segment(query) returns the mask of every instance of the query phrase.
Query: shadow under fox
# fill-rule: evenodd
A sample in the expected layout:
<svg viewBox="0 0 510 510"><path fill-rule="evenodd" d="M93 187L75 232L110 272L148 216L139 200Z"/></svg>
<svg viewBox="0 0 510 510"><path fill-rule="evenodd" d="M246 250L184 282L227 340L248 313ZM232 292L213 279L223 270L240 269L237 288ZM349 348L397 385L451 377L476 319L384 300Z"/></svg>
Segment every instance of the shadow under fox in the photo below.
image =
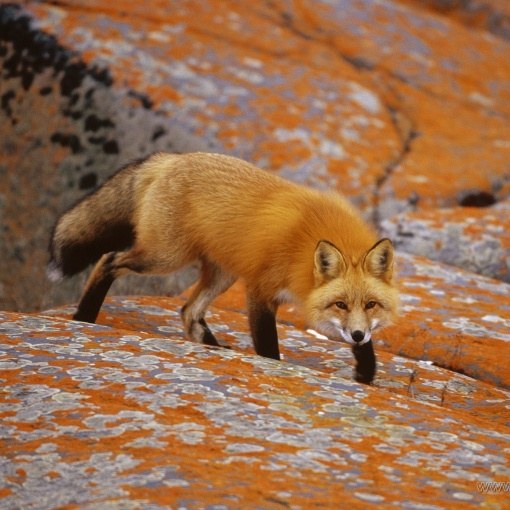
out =
<svg viewBox="0 0 510 510"><path fill-rule="evenodd" d="M73 319L90 322L95 321L108 290L115 279L130 271L142 274L167 274L197 261L201 263L200 279L181 314L186 334L190 339L209 345L219 345L205 320L205 313L211 302L241 277L246 283L249 322L255 350L260 355L280 360L275 317L278 306L284 302L294 302L300 306L310 327L334 340L345 340L351 344L358 363L354 378L363 382L371 382L375 373L375 359L371 340L372 330L390 323L397 312L398 297L393 282L393 247L388 239L378 240L374 231L344 198L333 192L321 192L286 181L237 158L215 154L197 153L181 155L160 153L123 168L96 190L60 217L52 233L48 271L52 279L73 275L96 263L83 292Z"/></svg>

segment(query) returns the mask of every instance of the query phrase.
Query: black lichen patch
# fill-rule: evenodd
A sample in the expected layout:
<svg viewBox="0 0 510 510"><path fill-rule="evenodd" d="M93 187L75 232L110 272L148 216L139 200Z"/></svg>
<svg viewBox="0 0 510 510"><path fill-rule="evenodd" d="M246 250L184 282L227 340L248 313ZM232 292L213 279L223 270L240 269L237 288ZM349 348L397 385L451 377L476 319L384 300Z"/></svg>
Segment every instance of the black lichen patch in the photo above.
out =
<svg viewBox="0 0 510 510"><path fill-rule="evenodd" d="M78 55L60 45L55 37L32 27L30 17L25 14L20 6L15 4L2 4L0 8L0 57L4 58L1 74L4 79L19 78L24 90L29 90L33 83L35 76L49 69L60 82L60 91L63 96L71 98L75 92L82 84L87 75L96 81L108 86L114 83L108 70L88 65L82 61Z"/></svg>
<svg viewBox="0 0 510 510"><path fill-rule="evenodd" d="M106 142L106 138L103 136L91 136L87 138L89 142L90 143L94 145L101 145L105 143Z"/></svg>
<svg viewBox="0 0 510 510"><path fill-rule="evenodd" d="M117 154L121 151L119 151L119 147L117 141L113 140L109 140L103 144L103 152L106 154Z"/></svg>
<svg viewBox="0 0 510 510"><path fill-rule="evenodd" d="M492 193L484 191L474 191L466 194L459 200L459 205L466 207L488 207L495 204L497 202L496 198Z"/></svg>
<svg viewBox="0 0 510 510"><path fill-rule="evenodd" d="M95 132L102 128L107 128L114 127L114 123L108 119L102 119L94 114L90 114L85 120L85 131L91 131Z"/></svg>
<svg viewBox="0 0 510 510"><path fill-rule="evenodd" d="M84 175L80 178L79 184L79 188L83 190L91 189L96 187L98 178L96 174L92 172L91 172Z"/></svg>
<svg viewBox="0 0 510 510"><path fill-rule="evenodd" d="M82 135L83 130L97 131L102 128L112 129L115 123L106 118L101 118L93 113L95 106L92 98L94 91L97 87L111 86L113 82L108 70L86 64L78 54L60 45L55 37L33 27L31 17L17 4L2 4L0 8L0 80L12 80L12 87L0 97L0 106L12 123L16 125L14 102L18 91L29 92L37 75L44 75L35 92L42 97L58 93L62 98L60 114L74 122L77 128L47 133L51 142L69 148L72 154L84 153L89 142ZM119 154L118 142L110 141L112 135L100 137L97 144L105 154ZM92 177L84 176L84 186L89 187Z"/></svg>
<svg viewBox="0 0 510 510"><path fill-rule="evenodd" d="M72 97L72 93L81 86L87 74L87 66L82 62L70 62L65 68L60 83L60 90L62 95L65 96Z"/></svg>
<svg viewBox="0 0 510 510"><path fill-rule="evenodd" d="M151 139L153 142L155 141L162 136L163 136L167 133L166 129L160 126L156 128L153 133Z"/></svg>
<svg viewBox="0 0 510 510"><path fill-rule="evenodd" d="M79 138L74 134L70 134L57 132L52 135L50 139L52 143L59 144L64 147L69 147L74 155L84 151L81 143Z"/></svg>
<svg viewBox="0 0 510 510"><path fill-rule="evenodd" d="M147 95L133 90L129 90L128 95L138 100L145 109L149 110L153 108L153 102Z"/></svg>
<svg viewBox="0 0 510 510"><path fill-rule="evenodd" d="M2 109L5 113L7 117L11 118L13 112L10 103L16 96L16 95L15 91L11 90L9 90L3 94L0 99L0 104Z"/></svg>

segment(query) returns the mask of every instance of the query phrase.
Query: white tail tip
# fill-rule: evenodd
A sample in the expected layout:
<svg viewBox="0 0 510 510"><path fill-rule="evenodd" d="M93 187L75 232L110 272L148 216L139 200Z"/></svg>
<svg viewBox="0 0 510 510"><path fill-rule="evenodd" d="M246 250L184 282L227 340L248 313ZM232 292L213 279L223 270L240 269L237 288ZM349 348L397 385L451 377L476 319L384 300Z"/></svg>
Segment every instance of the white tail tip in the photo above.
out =
<svg viewBox="0 0 510 510"><path fill-rule="evenodd" d="M57 282L63 279L64 276L61 270L54 261L51 261L48 265L46 269L46 273L49 280L53 282Z"/></svg>

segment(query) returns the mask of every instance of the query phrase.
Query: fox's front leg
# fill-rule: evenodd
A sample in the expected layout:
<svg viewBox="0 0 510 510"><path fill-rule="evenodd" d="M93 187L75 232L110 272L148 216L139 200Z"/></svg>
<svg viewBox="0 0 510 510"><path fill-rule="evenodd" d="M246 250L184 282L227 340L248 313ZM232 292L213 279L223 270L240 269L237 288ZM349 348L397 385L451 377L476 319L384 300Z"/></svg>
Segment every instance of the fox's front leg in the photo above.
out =
<svg viewBox="0 0 510 510"><path fill-rule="evenodd" d="M202 262L200 279L195 288L188 302L181 310L181 317L184 325L186 336L193 341L206 345L213 346L218 346L220 345L214 335L209 328L204 318L207 308L214 299L220 294L227 290L234 282L236 278L224 270L219 266L204 258Z"/></svg>
<svg viewBox="0 0 510 510"><path fill-rule="evenodd" d="M369 384L373 381L376 371L376 360L372 341L371 340L362 345L357 344L353 345L352 350L357 363L355 369L354 379L358 382Z"/></svg>
<svg viewBox="0 0 510 510"><path fill-rule="evenodd" d="M280 360L276 322L275 318L277 306L272 303L266 303L249 297L249 323L254 346L256 353L262 356L278 360Z"/></svg>
<svg viewBox="0 0 510 510"><path fill-rule="evenodd" d="M204 318L195 318L188 313L189 308L186 304L181 310L181 316L185 329L186 336L190 339L199 343L211 346L220 346L220 345L214 335L209 328Z"/></svg>

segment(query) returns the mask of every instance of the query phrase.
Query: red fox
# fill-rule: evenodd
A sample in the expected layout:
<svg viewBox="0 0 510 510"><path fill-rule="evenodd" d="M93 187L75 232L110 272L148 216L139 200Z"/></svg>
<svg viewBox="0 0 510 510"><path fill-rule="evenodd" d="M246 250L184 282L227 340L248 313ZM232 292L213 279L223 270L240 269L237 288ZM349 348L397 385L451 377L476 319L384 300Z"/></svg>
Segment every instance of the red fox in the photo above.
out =
<svg viewBox="0 0 510 510"><path fill-rule="evenodd" d="M393 248L390 239L378 240L374 231L347 201L335 192L321 192L287 181L237 158L217 154L195 153L181 155L159 153L123 168L96 190L60 217L51 237L49 272L50 277L70 276L97 262L88 280L74 316L76 320L94 322L110 286L116 278L130 271L146 274L166 274L197 261L201 262L201 277L181 314L186 334L190 339L209 345L219 345L205 321L206 310L215 297L227 290L240 277L246 283L249 323L255 351L263 356L280 360L275 315L279 304L289 301L299 304L310 327L334 340L344 340L352 345L358 364L355 379L370 383L376 371L371 336L373 329L389 324L397 313L398 294L393 282Z"/></svg>

